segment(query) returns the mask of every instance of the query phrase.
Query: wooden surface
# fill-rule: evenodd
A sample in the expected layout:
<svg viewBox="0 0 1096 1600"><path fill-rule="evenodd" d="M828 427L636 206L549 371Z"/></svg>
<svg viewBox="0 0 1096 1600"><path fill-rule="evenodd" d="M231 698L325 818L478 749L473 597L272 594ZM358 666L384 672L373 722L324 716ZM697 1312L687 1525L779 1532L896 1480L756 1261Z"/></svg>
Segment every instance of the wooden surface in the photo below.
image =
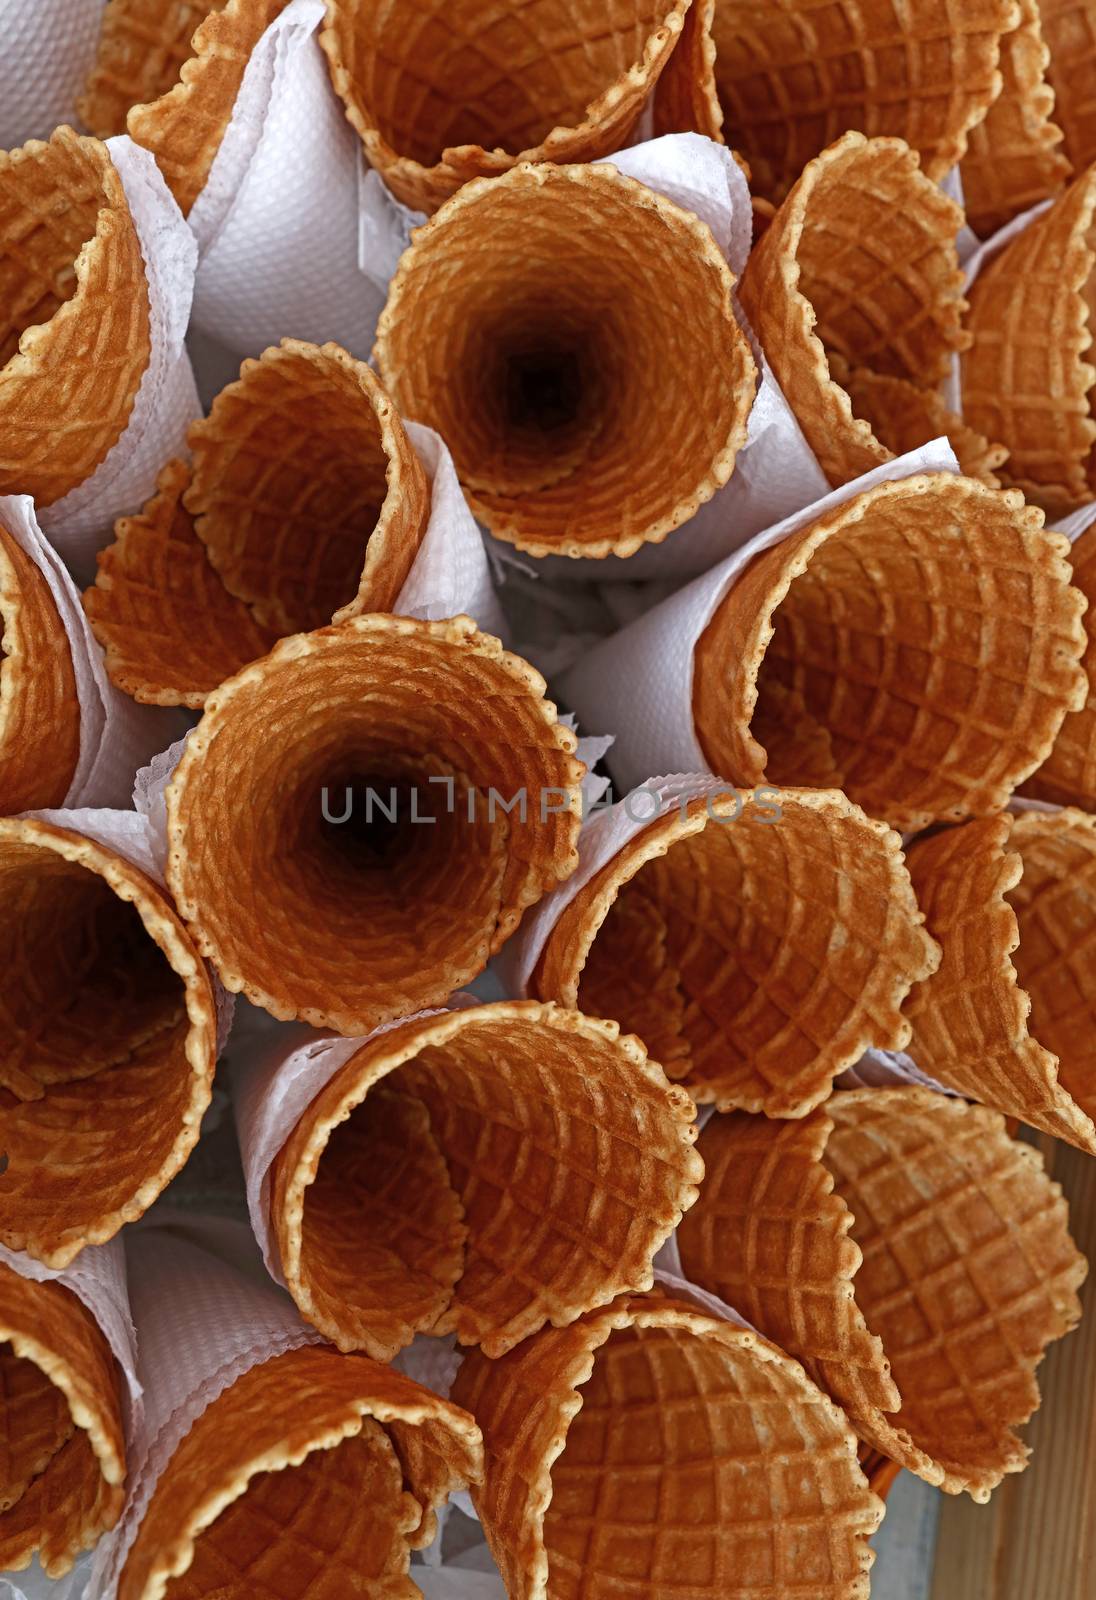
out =
<svg viewBox="0 0 1096 1600"><path fill-rule="evenodd" d="M1096 1281L1096 1159L1042 1137L1036 1141L1070 1202L1072 1234L1090 1263L1090 1277L1081 1292L1086 1311L1079 1329L1053 1347L1038 1373L1044 1402L1023 1433L1033 1452L1028 1470L1005 1480L988 1505L980 1508L966 1497L941 1496L931 1600L1090 1600L1096 1592Z"/></svg>

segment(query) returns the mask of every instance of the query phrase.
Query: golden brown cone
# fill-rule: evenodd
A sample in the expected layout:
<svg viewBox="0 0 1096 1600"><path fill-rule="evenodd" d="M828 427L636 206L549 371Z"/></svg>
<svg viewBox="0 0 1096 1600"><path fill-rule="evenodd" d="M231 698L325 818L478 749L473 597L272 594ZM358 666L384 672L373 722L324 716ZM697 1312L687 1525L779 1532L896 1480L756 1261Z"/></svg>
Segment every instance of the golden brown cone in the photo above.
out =
<svg viewBox="0 0 1096 1600"><path fill-rule="evenodd" d="M728 1300L763 1333L780 1342L843 1407L860 1436L875 1449L945 1490L985 1500L1006 1473L1024 1469L1029 1451L1014 1432L1040 1404L1034 1372L1048 1344L1072 1330L1081 1315L1077 1292L1087 1270L1069 1235L1066 1203L1035 1150L1010 1138L1001 1115L925 1089L839 1091L826 1106L798 1123L779 1124L741 1114L711 1119L699 1141L708 1171L700 1200L678 1232L683 1269L693 1281Z"/></svg>
<svg viewBox="0 0 1096 1600"><path fill-rule="evenodd" d="M1055 92L1055 118L1065 135L1065 150L1078 172L1096 159L1096 18L1089 0L1039 0L1043 32L1050 50L1049 77Z"/></svg>
<svg viewBox="0 0 1096 1600"><path fill-rule="evenodd" d="M105 9L97 59L79 104L80 116L102 138L125 132L152 152L181 209L186 215L203 188L227 127L250 55L264 32L288 0L188 0L165 7L162 0L113 0Z"/></svg>
<svg viewBox="0 0 1096 1600"><path fill-rule="evenodd" d="M714 25L717 88L723 105L728 141L743 151L754 171L756 192L779 203L809 161L850 128L871 136L899 136L920 153L927 175L936 182L964 155L969 130L980 122L1000 90L998 59L1002 36L1018 25L1019 12L1014 0L970 0L927 9L894 6L893 0L870 0L832 5L810 0L717 0Z"/></svg>
<svg viewBox="0 0 1096 1600"><path fill-rule="evenodd" d="M916 990L906 1008L914 1029L910 1051L926 1072L959 1091L1096 1154L1096 1057L1096 963L1092 962L1096 924L1096 818L1068 809L1059 814L1031 813L976 822L915 844L909 854L910 872L930 929L944 950L939 971Z"/></svg>
<svg viewBox="0 0 1096 1600"><path fill-rule="evenodd" d="M1001 487L997 470L1009 456L1006 447L989 441L947 408L938 392L918 387L906 379L877 374L862 368L841 374L841 384L850 399L855 416L867 422L877 440L894 456L901 456L941 436L947 436L962 472L992 487Z"/></svg>
<svg viewBox="0 0 1096 1600"><path fill-rule="evenodd" d="M598 1015L611 1015L640 1037L697 1101L764 1111L771 1116L801 1116L828 1096L834 1077L872 1046L900 1050L910 1035L899 1009L913 982L933 971L940 957L924 931L896 835L833 791L785 790L768 795L694 800L643 829L568 904L548 938L533 977L533 992Z"/></svg>
<svg viewBox="0 0 1096 1600"><path fill-rule="evenodd" d="M84 593L84 609L105 655L105 664L112 682L125 693L146 704L202 708L208 694L224 680L272 647L278 635L258 624L247 606L228 592L194 530L194 520L183 504L183 495L190 482L190 468L174 459L159 473L156 492L139 515L118 520L114 542L99 553L96 583Z"/></svg>
<svg viewBox="0 0 1096 1600"><path fill-rule="evenodd" d="M192 424L188 437L193 454L192 482L184 497L197 534L230 595L246 602L260 627L282 633L304 631L366 611L391 611L410 570L429 519L431 496L425 472L393 404L373 372L332 342L320 347L292 338L242 365L240 378L217 395L208 417Z"/></svg>
<svg viewBox="0 0 1096 1600"><path fill-rule="evenodd" d="M304 1347L255 1366L211 1403L179 1444L158 1481L123 1568L118 1600L209 1600L214 1595L243 1600L261 1589L338 1600L354 1592L410 1600L420 1592L408 1577L409 1552L433 1537L436 1507L483 1473L480 1431L470 1415L405 1377L362 1356L343 1356L326 1348Z"/></svg>
<svg viewBox="0 0 1096 1600"><path fill-rule="evenodd" d="M744 440L758 376L751 349L732 307L732 275L706 224L609 166L522 166L496 181L469 184L415 235L396 272L378 328L375 360L401 413L437 428L447 440L470 505L495 535L534 555L625 556L672 533L727 481Z"/></svg>
<svg viewBox="0 0 1096 1600"><path fill-rule="evenodd" d="M870 139L851 132L811 161L752 251L741 285L740 300L776 377L830 483L838 487L892 458L890 452L857 415L829 362L833 359L845 370L863 367L931 389L947 374L952 354L970 342L961 327L963 278L954 242L963 217L959 207L919 170L917 154L899 139Z"/></svg>
<svg viewBox="0 0 1096 1600"><path fill-rule="evenodd" d="M562 1330L545 1330L497 1361L475 1351L466 1356L453 1387L454 1398L474 1411L484 1435L486 1478L472 1496L512 1600L610 1600L625 1579L630 1594L654 1597L679 1589L700 1600L771 1590L775 1578L781 1594L808 1585L813 1600L866 1600L872 1555L866 1541L883 1516L857 1465L855 1440L842 1413L781 1350L751 1331L703 1313L693 1302L657 1294L623 1297Z"/></svg>
<svg viewBox="0 0 1096 1600"><path fill-rule="evenodd" d="M653 133L655 137L682 132L697 132L722 144L723 115L715 83L715 44L712 34L715 0L693 0L685 14L682 33L656 85L653 103Z"/></svg>
<svg viewBox="0 0 1096 1600"><path fill-rule="evenodd" d="M13 814L32 808L49 808L63 805L78 765L80 746L80 709L69 641L44 575L0 522L0 651L0 814Z"/></svg>
<svg viewBox="0 0 1096 1600"><path fill-rule="evenodd" d="M558 723L540 675L464 617L436 623L369 614L317 632L286 639L211 695L167 793L170 846L168 877L181 909L224 982L281 1018L296 1017L349 1034L364 1034L388 1020L440 1003L478 972L517 925L524 910L575 868L582 764L575 759L576 738ZM328 818L344 817L347 787L354 810L347 827L323 817L325 787ZM392 820L376 808L368 824L368 787Z"/></svg>
<svg viewBox="0 0 1096 1600"><path fill-rule="evenodd" d="M33 1282L0 1263L0 1350L6 1353L0 1429L25 1449L30 1438L45 1446L32 1456L38 1467L32 1478L8 1485L17 1491L0 1512L0 1557L6 1570L23 1570L36 1552L47 1575L58 1578L69 1570L80 1551L91 1547L117 1520L123 1504L126 1463L119 1376L111 1350L95 1319L73 1292L61 1283Z"/></svg>
<svg viewBox="0 0 1096 1600"><path fill-rule="evenodd" d="M693 705L697 734L711 770L746 788L767 781L842 789L867 812L903 830L997 810L1048 755L1066 712L1084 703L1082 596L1069 587L1068 543L1042 527L1042 514L1014 491L1003 493L952 473L934 473L878 484L755 558L722 602L694 652Z"/></svg>
<svg viewBox="0 0 1096 1600"><path fill-rule="evenodd" d="M614 0L594 17L583 0L538 0L501 10L487 23L479 0L398 0L380 9L369 0L327 0L327 24L320 37L337 91L374 167L397 198L415 211L433 212L468 180L501 175L522 161L589 162L609 155L627 144L653 88L680 39L691 0Z"/></svg>
<svg viewBox="0 0 1096 1600"><path fill-rule="evenodd" d="M671 1086L636 1038L620 1036L618 1026L535 1002L503 1002L406 1022L369 1042L341 1069L302 1115L272 1168L271 1211L285 1280L302 1314L341 1349L360 1349L387 1361L418 1332L457 1333L458 1340L499 1356L546 1324L563 1325L623 1291L650 1287L652 1258L694 1198L703 1171L694 1151L693 1105L683 1090Z"/></svg>
<svg viewBox="0 0 1096 1600"><path fill-rule="evenodd" d="M1007 445L1011 457L1000 475L1055 518L1094 498L1096 483L1091 464L1096 428L1091 412L1091 392L1096 375L1091 359L1090 301L1096 293L1096 255L1089 237L1096 208L1096 164L1081 175L1066 193L1008 244L980 272L971 287L968 326L971 342L961 361L963 411L968 424Z"/></svg>
<svg viewBox="0 0 1096 1600"><path fill-rule="evenodd" d="M1072 544L1070 556L1073 572L1072 583L1088 600L1086 619L1087 643L1083 663L1087 684L1087 696L1082 708L1067 714L1048 758L1024 786L1023 793L1028 796L1064 805L1074 804L1090 811L1096 811L1096 529L1094 525Z"/></svg>
<svg viewBox="0 0 1096 1600"><path fill-rule="evenodd" d="M1020 24L1001 40L1000 64L1003 88L983 120L970 129L960 172L968 223L979 234L986 238L1025 209L1058 193L1069 180L1072 168L1061 147L1062 131L1054 119L1055 96L1047 80L1049 54L1040 21L1040 0L1020 0Z"/></svg>
<svg viewBox="0 0 1096 1600"><path fill-rule="evenodd" d="M76 833L43 822L3 818L0 822L0 872L5 910L0 941L0 1147L10 1160L0 1180L0 1241L58 1267L67 1265L85 1244L103 1242L143 1213L187 1159L210 1098L216 1047L215 1001L210 978L191 938L163 891L124 857Z"/></svg>
<svg viewBox="0 0 1096 1600"><path fill-rule="evenodd" d="M105 146L61 126L46 144L36 140L0 156L0 494L30 494L40 509L55 503L90 476L123 434L150 357L149 298L144 261L122 183Z"/></svg>

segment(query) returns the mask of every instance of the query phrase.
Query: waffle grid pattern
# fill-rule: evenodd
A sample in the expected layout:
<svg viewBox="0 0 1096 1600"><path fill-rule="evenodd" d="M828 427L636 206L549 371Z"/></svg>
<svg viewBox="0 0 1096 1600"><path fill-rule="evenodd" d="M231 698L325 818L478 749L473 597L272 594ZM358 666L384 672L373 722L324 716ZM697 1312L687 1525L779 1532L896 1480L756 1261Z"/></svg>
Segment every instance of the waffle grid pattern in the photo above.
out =
<svg viewBox="0 0 1096 1600"><path fill-rule="evenodd" d="M81 712L68 639L44 576L0 522L0 620L2 624L2 668L0 672L0 814L13 815L29 809L61 806L66 798L79 761Z"/></svg>

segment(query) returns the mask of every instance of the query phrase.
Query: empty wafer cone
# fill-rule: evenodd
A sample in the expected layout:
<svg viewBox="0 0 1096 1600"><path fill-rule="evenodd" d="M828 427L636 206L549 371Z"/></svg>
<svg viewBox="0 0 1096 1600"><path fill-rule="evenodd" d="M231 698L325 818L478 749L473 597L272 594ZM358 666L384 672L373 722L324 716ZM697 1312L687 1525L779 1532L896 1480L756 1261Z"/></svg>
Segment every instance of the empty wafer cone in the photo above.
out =
<svg viewBox="0 0 1096 1600"><path fill-rule="evenodd" d="M711 1119L699 1142L708 1169L700 1200L677 1233L683 1269L694 1282L733 1302L765 1335L781 1343L842 1406L860 1437L874 1449L946 1490L984 1501L1006 1473L1023 1470L1029 1453L1015 1431L1040 1404L1035 1371L1047 1346L1074 1328L1082 1311L1076 1294L1087 1267L1070 1238L1066 1203L1035 1150L1010 1138L1001 1115L925 1089L838 1091L823 1109L798 1122L781 1124L742 1114Z"/></svg>
<svg viewBox="0 0 1096 1600"><path fill-rule="evenodd" d="M87 1244L103 1242L143 1213L187 1159L210 1097L216 1046L215 1004L211 981L190 937L162 889L125 858L76 832L43 821L0 819L0 871L4 903L0 990L3 1042L0 1052L0 1147L9 1157L0 1184L0 1241L63 1267Z"/></svg>
<svg viewBox="0 0 1096 1600"><path fill-rule="evenodd" d="M149 300L144 258L120 177L105 146L62 126L46 144L35 141L0 156L0 494L32 494L39 508L54 504L90 476L123 434L151 354Z"/></svg>
<svg viewBox="0 0 1096 1600"><path fill-rule="evenodd" d="M717 87L724 108L727 140L743 151L753 171L757 193L779 202L809 161L848 130L902 138L920 154L927 175L936 182L965 154L969 131L981 121L1002 87L997 65L1002 38L1019 24L1019 10L1013 0L968 0L961 6L895 7L891 0L825 4L818 0L717 0L714 24Z"/></svg>
<svg viewBox="0 0 1096 1600"><path fill-rule="evenodd" d="M302 1314L342 1349L361 1349L388 1360L418 1332L446 1333L497 1357L549 1322L560 1327L623 1291L650 1288L652 1257L695 1198L702 1169L694 1153L693 1105L683 1090L672 1087L639 1042L611 1024L533 1002L508 1002L436 1014L386 1030L353 1054L304 1112L274 1164L270 1189L272 1218L285 1279Z"/></svg>
<svg viewBox="0 0 1096 1600"><path fill-rule="evenodd" d="M1044 37L1050 50L1049 76L1055 93L1055 119L1063 131L1066 153L1078 171L1096 159L1096 18L1089 0L1038 0Z"/></svg>
<svg viewBox="0 0 1096 1600"><path fill-rule="evenodd" d="M184 0L168 7L159 0L111 0L104 10L97 57L78 107L84 122L101 138L126 132L153 153L182 210L187 213L204 187L226 130L251 52L288 0Z"/></svg>
<svg viewBox="0 0 1096 1600"><path fill-rule="evenodd" d="M917 153L901 140L849 133L809 163L752 252L741 286L742 305L792 409L831 484L841 485L890 459L892 453L855 411L831 364L898 377L932 391L947 374L952 354L970 341L961 329L963 280L954 243L963 213L919 168Z"/></svg>
<svg viewBox="0 0 1096 1600"><path fill-rule="evenodd" d="M1040 0L1020 0L1021 23L1002 39L1000 61L1002 89L983 120L971 128L960 171L968 223L978 234L989 236L1021 212L1063 189L1073 170L1061 147L1062 131L1054 119L1055 96L1046 76L1050 57L1040 21Z"/></svg>
<svg viewBox="0 0 1096 1600"><path fill-rule="evenodd" d="M1082 596L1069 586L1068 545L1016 491L1001 492L952 473L935 473L881 483L846 502L755 558L722 601L695 650L692 698L697 735L711 770L745 787L763 782L840 787L867 812L903 829L996 811L1048 755L1066 713L1084 703Z"/></svg>
<svg viewBox="0 0 1096 1600"><path fill-rule="evenodd" d="M14 814L28 809L60 806L64 802L76 771L80 748L80 710L70 644L44 575L0 521L0 611L2 663L0 670L0 814Z"/></svg>
<svg viewBox="0 0 1096 1600"><path fill-rule="evenodd" d="M1086 619L1087 644L1083 662L1087 683L1087 694L1083 706L1067 715L1047 759L1023 788L1024 795L1064 805L1075 804L1087 810L1096 811L1096 529L1094 525L1076 540L1071 548L1072 583L1088 600Z"/></svg>
<svg viewBox="0 0 1096 1600"><path fill-rule="evenodd" d="M1091 166L1051 208L1032 222L983 267L969 289L969 347L962 356L961 373L964 416L969 424L1006 445L1011 455L1000 476L1054 516L1061 516L1096 496L1096 474L1091 463L1096 427L1091 411L1091 391L1096 375L1091 359L1090 299L1096 291L1096 253L1089 238L1096 206L1096 168Z"/></svg>
<svg viewBox="0 0 1096 1600"><path fill-rule="evenodd" d="M374 167L398 199L415 210L432 212L470 178L498 176L522 161L580 162L597 160L625 146L682 33L691 0L615 0L594 19L580 0L538 0L532 5L505 4L489 19L475 0L451 0L442 8L428 0L398 0L380 9L364 0L327 0L327 24L321 36L336 89Z"/></svg>
<svg viewBox="0 0 1096 1600"><path fill-rule="evenodd" d="M92 1314L68 1287L59 1283L31 1281L0 1263L0 1559L5 1570L23 1570L36 1553L50 1578L67 1573L80 1551L90 1548L118 1519L123 1503L126 1462L118 1372L111 1350Z"/></svg>
<svg viewBox="0 0 1096 1600"><path fill-rule="evenodd" d="M660 1294L624 1297L562 1330L545 1330L497 1361L472 1351L458 1372L452 1396L475 1413L484 1437L485 1478L472 1497L512 1600L602 1600L625 1591L637 1600L655 1600L674 1591L716 1597L766 1591L777 1577L781 1593L809 1592L813 1600L866 1600L872 1555L867 1541L883 1515L857 1464L855 1438L840 1411L780 1349L739 1324L712 1315L691 1300Z"/></svg>
<svg viewBox="0 0 1096 1600"><path fill-rule="evenodd" d="M1001 487L997 470L1009 456L1005 446L988 441L948 408L938 392L913 385L909 380L858 368L851 371L840 370L840 383L849 398L855 417L868 423L876 439L895 457L902 456L937 438L947 437L962 472L992 487ZM831 357L831 372L839 365Z"/></svg>
<svg viewBox="0 0 1096 1600"><path fill-rule="evenodd" d="M204 1409L175 1450L157 1482L118 1579L118 1600L252 1600L257 1593L274 1592L333 1600L352 1594L384 1596L386 1600L415 1600L420 1591L409 1576L410 1550L430 1541L436 1525L434 1511L454 1491L482 1478L482 1442L472 1416L399 1373L361 1356L344 1356L325 1348L298 1348L250 1369Z"/></svg>
<svg viewBox="0 0 1096 1600"><path fill-rule="evenodd" d="M1055 815L1035 812L972 823L914 844L909 854L910 871L928 925L943 950L939 970L915 990L906 1008L914 1029L910 1051L923 1069L958 1091L1091 1152L1096 1152L1096 818L1069 808Z"/></svg>
<svg viewBox="0 0 1096 1600"><path fill-rule="evenodd" d="M753 355L732 306L732 275L706 224L609 166L522 166L495 182L471 183L415 235L397 270L378 329L376 359L401 413L437 428L449 445L470 505L495 535L534 555L625 556L679 528L729 479L745 436L757 378Z"/></svg>
<svg viewBox="0 0 1096 1600"><path fill-rule="evenodd" d="M569 902L546 941L532 980L532 992L614 1018L639 1035L673 1078L680 1078L697 1101L764 1111L771 1116L801 1116L828 1096L834 1078L870 1045L899 1050L909 1039L909 1025L899 1011L912 983L934 969L939 956L923 929L896 835L836 792L774 789L763 797L698 797L636 834Z"/></svg>
<svg viewBox="0 0 1096 1600"><path fill-rule="evenodd" d="M575 868L581 774L574 735L558 724L541 676L464 617L436 624L372 614L282 642L211 695L167 793L170 846L168 876L178 903L225 983L282 1018L296 1017L349 1034L364 1034L386 1021L440 1003L483 968L531 904Z"/></svg>

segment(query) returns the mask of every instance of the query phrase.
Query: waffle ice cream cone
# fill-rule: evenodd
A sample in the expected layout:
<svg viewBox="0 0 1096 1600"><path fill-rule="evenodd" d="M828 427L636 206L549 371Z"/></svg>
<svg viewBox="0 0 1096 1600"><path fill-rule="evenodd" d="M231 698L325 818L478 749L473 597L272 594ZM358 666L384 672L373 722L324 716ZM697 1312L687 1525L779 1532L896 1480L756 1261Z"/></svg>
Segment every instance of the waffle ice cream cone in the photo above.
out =
<svg viewBox="0 0 1096 1600"><path fill-rule="evenodd" d="M692 0L685 16L681 35L656 86L653 104L653 132L656 137L677 132L698 132L717 142L722 142L723 115L716 87L715 74L716 49L712 32L716 0Z"/></svg>
<svg viewBox="0 0 1096 1600"><path fill-rule="evenodd" d="M921 1088L837 1092L823 1109L798 1122L781 1124L741 1114L711 1119L699 1141L707 1172L700 1200L678 1231L683 1269L694 1282L733 1302L765 1335L779 1342L842 1407L868 1446L946 1490L984 1501L1006 1473L1023 1470L1029 1451L1014 1432L1040 1404L1034 1372L1047 1346L1074 1328L1082 1311L1076 1294L1087 1270L1069 1235L1066 1203L1035 1150L1012 1139L998 1114Z"/></svg>
<svg viewBox="0 0 1096 1600"><path fill-rule="evenodd" d="M906 1009L914 1029L910 1050L921 1068L960 1092L1096 1154L1096 962L1096 818L1069 808L1057 814L1031 813L979 821L915 844L909 854L910 872L929 926L944 952L939 970L915 991Z"/></svg>
<svg viewBox="0 0 1096 1600"><path fill-rule="evenodd" d="M343 1350L359 1349L387 1361L418 1332L449 1333L495 1357L550 1322L560 1327L620 1292L651 1287L651 1259L696 1196L702 1169L694 1153L693 1105L683 1090L672 1087L636 1038L620 1036L618 1026L534 1002L508 1002L430 1015L382 1032L348 1060L306 1109L274 1163L270 1188L271 1213L285 1279L302 1315Z"/></svg>
<svg viewBox="0 0 1096 1600"><path fill-rule="evenodd" d="M227 985L282 1018L295 1017L348 1034L364 1034L392 1018L441 1003L479 971L517 925L524 910L575 869L581 775L574 735L557 723L542 677L463 616L437 624L372 614L282 642L211 695L167 793L170 885L199 945Z"/></svg>
<svg viewBox="0 0 1096 1600"><path fill-rule="evenodd" d="M39 510L61 499L90 476L123 434L151 355L149 297L144 260L122 182L105 147L62 126L47 143L34 141L0 156L0 493L33 495Z"/></svg>
<svg viewBox="0 0 1096 1600"><path fill-rule="evenodd" d="M143 704L202 708L207 697L221 682L270 649L276 641L276 632L259 625L248 606L228 592L194 528L194 520L182 501L192 478L188 464L174 459L160 473L155 494L139 515L118 520L114 543L99 553L96 583L84 593L84 608L103 651L111 682Z"/></svg>
<svg viewBox="0 0 1096 1600"><path fill-rule="evenodd" d="M711 770L744 787L766 782L841 788L867 812L902 830L999 810L1049 753L1066 713L1084 702L1082 596L1069 587L1068 546L1016 492L1004 493L953 473L934 473L877 484L756 557L723 599L694 652L693 707L697 735Z"/></svg>
<svg viewBox="0 0 1096 1600"><path fill-rule="evenodd" d="M1020 0L1021 23L1002 39L1000 61L1002 89L983 120L971 129L960 169L968 223L980 235L987 238L1021 212L1061 191L1073 171L1061 147L1062 131L1054 119L1055 95L1047 79L1049 55L1040 20L1040 0Z"/></svg>
<svg viewBox="0 0 1096 1600"><path fill-rule="evenodd" d="M77 768L80 749L80 710L70 644L44 575L0 521L0 611L2 662L0 673L0 814L14 814L31 808L58 806L65 800Z"/></svg>
<svg viewBox="0 0 1096 1600"><path fill-rule="evenodd" d="M698 1102L763 1111L770 1116L801 1116L828 1096L834 1078L869 1046L900 1050L910 1035L899 1009L912 983L934 970L939 956L924 931L896 835L834 791L775 790L763 797L698 797L640 831L568 904L546 941L533 977L531 991L599 1015L610 1015L634 1032Z"/></svg>
<svg viewBox="0 0 1096 1600"><path fill-rule="evenodd" d="M379 9L367 0L327 0L327 25L320 37L337 91L374 167L397 198L413 210L433 212L469 179L498 176L523 161L586 162L598 160L627 144L654 87L681 38L691 0L616 0L594 16L580 0L538 0L487 16L475 0L450 0L442 7L429 0L400 0Z"/></svg>
<svg viewBox="0 0 1096 1600"><path fill-rule="evenodd" d="M1096 18L1089 0L1039 0L1043 33L1050 51L1049 77L1055 93L1055 118L1064 132L1066 153L1077 171L1087 167L1096 157Z"/></svg>
<svg viewBox="0 0 1096 1600"><path fill-rule="evenodd" d="M375 361L401 413L433 426L446 438L471 507L496 536L533 555L626 556L669 535L729 480L745 436L757 379L753 356L732 304L732 274L706 225L610 166L522 166L495 182L471 183L416 234L396 273L378 329Z"/></svg>
<svg viewBox="0 0 1096 1600"><path fill-rule="evenodd" d="M402 1375L360 1356L342 1356L326 1348L305 1347L253 1367L216 1398L191 1427L160 1475L117 1584L119 1600L253 1600L258 1593L308 1594L318 1600L339 1600L351 1594L384 1596L386 1600L413 1600L421 1593L409 1576L410 1551L433 1537L435 1508L453 1491L482 1477L482 1443L473 1417Z"/></svg>
<svg viewBox="0 0 1096 1600"><path fill-rule="evenodd" d="M72 830L43 821L0 819L0 873L4 904L0 996L4 1040L0 1056L0 1147L9 1157L0 1182L0 1242L62 1268L88 1243L102 1243L143 1213L187 1159L210 1097L216 1046L215 1004L211 981L190 937L162 890L126 858Z"/></svg>
<svg viewBox="0 0 1096 1600"><path fill-rule="evenodd" d="M891 459L891 452L855 411L840 381L840 370L864 368L932 391L947 374L952 355L970 342L961 327L963 281L955 244L963 213L919 168L917 153L900 140L849 133L809 163L752 252L741 286L741 302L786 397L831 484L838 487Z"/></svg>
<svg viewBox="0 0 1096 1600"><path fill-rule="evenodd" d="M842 1413L782 1351L744 1326L708 1314L692 1301L657 1294L623 1297L566 1328L546 1330L497 1361L475 1351L466 1356L453 1388L453 1398L473 1411L484 1433L485 1479L472 1497L512 1600L604 1600L622 1592L647 1600L675 1591L711 1598L755 1592L810 1593L812 1600L866 1600L872 1556L867 1540L883 1516L857 1465L855 1440Z"/></svg>
<svg viewBox="0 0 1096 1600"><path fill-rule="evenodd" d="M937 438L947 437L963 474L994 488L1001 487L998 471L1009 455L1005 446L991 442L968 426L957 414L948 409L938 392L912 384L908 379L874 373L863 367L847 372L841 371L840 384L849 398L855 417L866 422L877 440L894 457L902 456Z"/></svg>
<svg viewBox="0 0 1096 1600"><path fill-rule="evenodd" d="M1001 89L998 59L1003 37L1017 26L1020 14L1014 0L966 0L965 4L898 7L889 0L868 0L854 5L816 0L717 0L714 25L717 85L724 111L728 140L747 156L758 193L779 203L809 160L850 129L872 136L899 136L920 154L927 176L937 182L964 155L969 132L982 120Z"/></svg>
<svg viewBox="0 0 1096 1600"><path fill-rule="evenodd" d="M0 1560L7 1571L24 1569L36 1553L47 1575L56 1578L69 1571L77 1555L115 1525L123 1504L126 1461L118 1372L109 1345L93 1316L71 1290L58 1282L33 1282L0 1263Z"/></svg>
<svg viewBox="0 0 1096 1600"><path fill-rule="evenodd" d="M80 117L102 139L125 132L152 152L185 215L203 188L227 127L250 55L265 30L286 4L284 0L187 0L166 7L161 0L110 0L104 11L97 58L79 105Z"/></svg>
<svg viewBox="0 0 1096 1600"><path fill-rule="evenodd" d="M1067 715L1047 759L1023 788L1024 795L1063 805L1075 804L1088 811L1096 811L1096 529L1095 525L1080 536L1071 548L1072 583L1087 598L1086 629L1088 641L1082 662L1087 682L1087 694L1083 706Z"/></svg>
<svg viewBox="0 0 1096 1600"><path fill-rule="evenodd" d="M1090 359L1090 301L1096 282L1096 255L1089 237L1096 205L1096 165L1082 174L1065 194L1002 249L980 272L970 288L969 347L963 355L961 372L964 416L970 425L1006 444L1011 456L1001 476L1053 516L1061 516L1092 499L1096 491L1091 455L1096 439L1096 423L1091 414L1091 393L1096 371Z"/></svg>

